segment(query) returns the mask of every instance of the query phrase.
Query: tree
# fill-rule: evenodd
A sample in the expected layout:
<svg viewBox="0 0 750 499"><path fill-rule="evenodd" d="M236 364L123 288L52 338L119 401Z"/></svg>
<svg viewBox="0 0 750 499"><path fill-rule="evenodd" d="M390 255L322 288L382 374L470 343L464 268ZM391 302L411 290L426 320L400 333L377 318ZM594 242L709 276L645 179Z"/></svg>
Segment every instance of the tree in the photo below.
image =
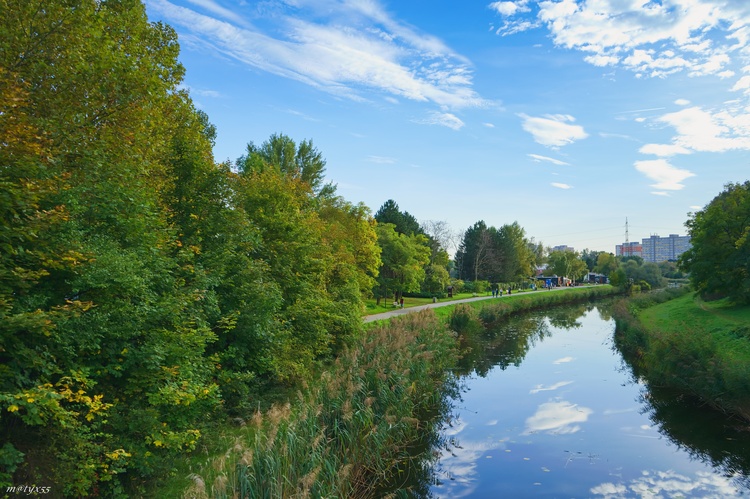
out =
<svg viewBox="0 0 750 499"><path fill-rule="evenodd" d="M603 252L599 252L596 259L596 264L593 270L597 272L608 276L612 273L618 268L618 264L616 259L614 255L610 253Z"/></svg>
<svg viewBox="0 0 750 499"><path fill-rule="evenodd" d="M525 230L515 221L511 224L505 224L497 231L495 248L496 268L494 275L496 281L505 282L514 282L520 279L527 279L532 275L536 257L532 245L525 235Z"/></svg>
<svg viewBox="0 0 750 499"><path fill-rule="evenodd" d="M691 282L697 291L704 297L728 297L733 303L744 304L750 303L750 180L743 183L731 183L703 209L691 215L686 223L691 239L692 247L680 256L679 263L681 268L690 273Z"/></svg>
<svg viewBox="0 0 750 499"><path fill-rule="evenodd" d="M322 197L330 196L335 193L335 187L332 183L324 184L324 176L326 163L321 154L313 145L312 140L304 140L297 146L294 140L284 134L274 134L267 140L257 147L253 142L249 142L246 149L246 154L239 158L236 163L238 168L243 172L260 171L269 167L275 168L284 174L296 178L309 185L315 195Z"/></svg>
<svg viewBox="0 0 750 499"><path fill-rule="evenodd" d="M588 269L586 265L574 251L565 250L567 251L552 251L549 256L549 265L547 271L549 273L568 278L574 281L582 277Z"/></svg>
<svg viewBox="0 0 750 499"><path fill-rule="evenodd" d="M393 291L397 300L405 292L418 291L425 277L425 267L429 261L430 255L430 249L425 236L420 234L414 235L409 235L398 233L392 224L378 224L376 228L381 254L382 263L377 281L376 298L379 304L381 298L390 297Z"/></svg>
<svg viewBox="0 0 750 499"><path fill-rule="evenodd" d="M389 199L377 210L374 216L375 220L380 224L393 224L397 232L408 235L421 234L425 234L414 216L406 212L401 212L397 203L393 200Z"/></svg>

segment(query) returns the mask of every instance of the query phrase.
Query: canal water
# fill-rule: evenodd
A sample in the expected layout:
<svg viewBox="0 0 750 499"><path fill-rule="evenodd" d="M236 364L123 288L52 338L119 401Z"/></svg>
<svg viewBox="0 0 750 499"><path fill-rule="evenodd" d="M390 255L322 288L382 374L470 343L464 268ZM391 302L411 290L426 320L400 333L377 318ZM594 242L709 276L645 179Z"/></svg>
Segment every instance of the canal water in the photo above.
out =
<svg viewBox="0 0 750 499"><path fill-rule="evenodd" d="M750 468L750 432L747 425L707 410L676 394L651 388L646 380L638 378L613 345L614 322L606 311L606 306L590 304L556 309L545 313L514 318L488 331L461 337L464 354L458 376L460 395L454 401L452 415L443 426L440 441L434 452L433 482L427 495L438 498L512 498L535 497L566 498L606 498L627 497L650 498L700 497L725 498L747 496L750 490L747 479Z"/></svg>

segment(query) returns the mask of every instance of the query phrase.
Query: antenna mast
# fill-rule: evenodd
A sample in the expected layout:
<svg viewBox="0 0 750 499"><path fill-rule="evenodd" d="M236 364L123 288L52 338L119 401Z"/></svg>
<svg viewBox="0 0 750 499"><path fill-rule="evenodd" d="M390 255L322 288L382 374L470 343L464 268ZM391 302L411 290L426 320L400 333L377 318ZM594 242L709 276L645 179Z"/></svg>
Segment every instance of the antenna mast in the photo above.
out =
<svg viewBox="0 0 750 499"><path fill-rule="evenodd" d="M631 246L629 242L629 235L628 220L626 216L625 233L625 243L626 251L628 256L632 256L632 250Z"/></svg>

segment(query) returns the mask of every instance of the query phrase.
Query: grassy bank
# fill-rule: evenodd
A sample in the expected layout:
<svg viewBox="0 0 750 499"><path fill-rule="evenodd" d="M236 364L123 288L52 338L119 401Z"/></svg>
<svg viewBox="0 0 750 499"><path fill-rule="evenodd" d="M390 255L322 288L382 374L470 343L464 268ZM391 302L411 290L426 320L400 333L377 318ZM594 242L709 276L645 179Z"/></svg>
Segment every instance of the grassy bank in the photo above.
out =
<svg viewBox="0 0 750 499"><path fill-rule="evenodd" d="M548 291L544 290L515 294L494 300L478 301L443 307L435 309L437 315L451 322L451 326L454 330L461 331L455 318L458 314L477 318L484 324L488 325L515 313L544 309L553 306L597 299L615 295L621 291L609 284L589 287L577 287L555 291Z"/></svg>
<svg viewBox="0 0 750 499"><path fill-rule="evenodd" d="M229 497L258 498L285 497L381 497L387 494L394 478L417 458L413 449L424 436L425 426L433 424L445 402L442 387L448 379L448 368L456 362L456 338L430 310L409 315L368 331L361 341L343 354L316 381L305 388L293 402L275 407L264 413L259 412L241 428L234 430L225 451L207 459L193 459L192 484L183 492L186 497Z"/></svg>
<svg viewBox="0 0 750 499"><path fill-rule="evenodd" d="M650 384L675 388L697 397L720 410L733 413L750 420L750 307L731 306L726 301L704 302L692 293L684 293L680 296L677 290L618 302L614 309L617 325L616 341L619 348L632 359L638 373L646 377ZM675 298L663 302L663 298Z"/></svg>

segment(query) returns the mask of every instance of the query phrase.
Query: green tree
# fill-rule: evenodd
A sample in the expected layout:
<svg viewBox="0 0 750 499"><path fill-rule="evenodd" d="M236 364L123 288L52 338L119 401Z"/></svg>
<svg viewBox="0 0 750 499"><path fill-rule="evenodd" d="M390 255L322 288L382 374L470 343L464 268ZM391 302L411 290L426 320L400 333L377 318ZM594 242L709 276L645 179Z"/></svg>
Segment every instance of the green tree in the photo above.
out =
<svg viewBox="0 0 750 499"><path fill-rule="evenodd" d="M419 234L424 234L422 229L416 218L407 212L401 212L397 203L393 200L389 199L377 210L374 216L375 220L380 224L390 224L394 225L396 231L402 234L410 235Z"/></svg>
<svg viewBox="0 0 750 499"><path fill-rule="evenodd" d="M284 134L273 134L268 140L257 146L252 142L248 143L245 154L237 160L237 167L244 172L261 171L266 168L272 167L287 175L294 177L309 185L313 192L321 198L335 194L335 186L330 183L324 183L325 166L326 162L319 151L314 147L311 140L303 140L298 147L294 140Z"/></svg>
<svg viewBox="0 0 750 499"><path fill-rule="evenodd" d="M566 277L574 281L579 279L587 272L588 268L583 260L581 260L576 252L568 250L563 251L553 251L549 254L548 261L548 267L545 274L550 275L554 274L559 276Z"/></svg>
<svg viewBox="0 0 750 499"><path fill-rule="evenodd" d="M692 214L686 223L691 239L692 247L680 256L679 262L682 269L690 273L691 282L697 291L705 297L727 297L735 303L750 304L750 180L744 183L731 183L704 208Z"/></svg>
<svg viewBox="0 0 750 499"><path fill-rule="evenodd" d="M596 264L593 269L594 271L608 276L612 273L618 268L618 264L616 259L614 255L610 253L602 252L598 252L596 260Z"/></svg>
<svg viewBox="0 0 750 499"><path fill-rule="evenodd" d="M418 291L425 277L425 265L429 262L430 250L427 239L423 234L409 235L398 233L393 224L378 224L376 228L378 236L378 243L382 251L381 255L382 263L377 281L376 298L379 304L381 298L386 298L394 294L397 300L405 292L411 292Z"/></svg>

